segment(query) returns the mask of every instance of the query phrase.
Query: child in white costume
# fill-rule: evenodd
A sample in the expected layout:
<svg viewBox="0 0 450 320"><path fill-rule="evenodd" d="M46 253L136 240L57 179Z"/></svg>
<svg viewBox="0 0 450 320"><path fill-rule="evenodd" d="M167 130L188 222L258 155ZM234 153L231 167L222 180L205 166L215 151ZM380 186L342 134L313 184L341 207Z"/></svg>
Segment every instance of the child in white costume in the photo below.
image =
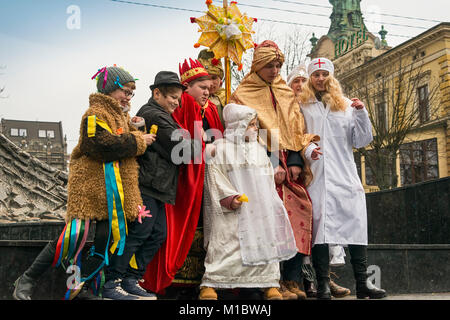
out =
<svg viewBox="0 0 450 320"><path fill-rule="evenodd" d="M281 299L281 295L278 291L280 276L279 262L293 257L297 252L296 243L286 210L275 188L273 168L265 149L258 143L257 136L256 111L246 106L234 104L229 104L224 108L223 115L226 126L223 139L215 141L216 151L215 157L209 160L207 164L204 194L204 230L206 255L205 262L205 271L201 286L200 299L217 299L217 295L213 288L265 288L265 299ZM248 202L240 202L241 197L244 193L248 198Z"/></svg>

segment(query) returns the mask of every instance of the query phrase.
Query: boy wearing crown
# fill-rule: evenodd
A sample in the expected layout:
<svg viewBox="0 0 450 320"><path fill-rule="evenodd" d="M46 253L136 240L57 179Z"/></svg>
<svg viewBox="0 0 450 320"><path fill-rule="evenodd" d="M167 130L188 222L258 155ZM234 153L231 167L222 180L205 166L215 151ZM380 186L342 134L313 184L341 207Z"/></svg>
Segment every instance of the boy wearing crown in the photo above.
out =
<svg viewBox="0 0 450 320"><path fill-rule="evenodd" d="M181 97L181 106L172 113L173 118L193 139L201 144L202 153L192 161L182 166L178 178L178 183L175 204L166 204L167 224L171 226L168 230L167 238L147 268L142 286L147 289L158 293L171 284L177 271L181 268L187 256L195 237L201 237L201 232L196 232L198 224L202 222L201 214L205 168L204 153L213 153L212 141L222 138L223 129L216 106L209 99L209 92L211 81L208 72L198 60L189 59L189 64L186 59L179 67L181 82L186 88ZM193 283L200 282L201 275L195 275ZM203 261L199 261L199 265L203 265Z"/></svg>

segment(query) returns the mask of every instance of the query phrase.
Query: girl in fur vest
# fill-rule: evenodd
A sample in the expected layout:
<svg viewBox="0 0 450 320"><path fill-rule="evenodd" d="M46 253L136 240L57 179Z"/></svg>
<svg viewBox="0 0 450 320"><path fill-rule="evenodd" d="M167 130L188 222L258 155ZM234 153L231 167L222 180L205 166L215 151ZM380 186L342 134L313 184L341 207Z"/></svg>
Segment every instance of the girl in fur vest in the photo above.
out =
<svg viewBox="0 0 450 320"><path fill-rule="evenodd" d="M97 93L89 95L89 107L81 118L79 142L72 152L69 166L68 195L66 226L59 237L46 245L30 267L16 280L13 297L18 300L30 300L35 283L49 267L70 264L81 269L81 277L75 277L75 281L69 283L65 298L72 299L77 295L82 299L97 298L103 276L102 267L109 264L110 255L119 255L123 253L127 229L127 223L136 219L142 209L142 202L138 185L138 165L135 157L143 154L147 147L153 143L155 136L150 134L144 134L132 126L128 112L130 100L134 96L135 80L127 71L117 67L103 67L91 79L97 78ZM88 231L95 221L95 238L88 257L81 268L81 252L86 242ZM94 291L94 295L87 289L91 286ZM129 299L138 299L130 295Z"/></svg>

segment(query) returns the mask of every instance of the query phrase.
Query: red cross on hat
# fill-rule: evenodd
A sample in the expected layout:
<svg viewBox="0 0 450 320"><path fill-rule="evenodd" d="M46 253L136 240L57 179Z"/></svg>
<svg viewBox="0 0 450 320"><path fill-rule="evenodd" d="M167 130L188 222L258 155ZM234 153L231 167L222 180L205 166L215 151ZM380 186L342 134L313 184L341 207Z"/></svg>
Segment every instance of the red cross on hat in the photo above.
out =
<svg viewBox="0 0 450 320"><path fill-rule="evenodd" d="M319 65L319 68L321 68L321 64L326 64L326 62L322 62L319 57L317 64L316 62L314 65Z"/></svg>
<svg viewBox="0 0 450 320"><path fill-rule="evenodd" d="M316 58L312 60L308 66L308 76L311 76L315 71L320 70L325 70L329 72L330 74L334 74L334 66L332 62L328 59L323 57L319 58Z"/></svg>

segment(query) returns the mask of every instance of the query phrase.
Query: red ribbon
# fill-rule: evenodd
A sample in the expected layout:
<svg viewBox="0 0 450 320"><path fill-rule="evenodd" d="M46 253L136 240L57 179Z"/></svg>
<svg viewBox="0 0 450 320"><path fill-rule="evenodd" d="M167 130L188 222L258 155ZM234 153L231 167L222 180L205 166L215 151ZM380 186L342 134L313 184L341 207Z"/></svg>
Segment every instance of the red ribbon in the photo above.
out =
<svg viewBox="0 0 450 320"><path fill-rule="evenodd" d="M97 77L100 73L105 72L105 74L102 88L104 89L106 84L108 73L108 71L106 67L103 68L98 70L98 72L93 76L92 76L91 80L92 80Z"/></svg>

